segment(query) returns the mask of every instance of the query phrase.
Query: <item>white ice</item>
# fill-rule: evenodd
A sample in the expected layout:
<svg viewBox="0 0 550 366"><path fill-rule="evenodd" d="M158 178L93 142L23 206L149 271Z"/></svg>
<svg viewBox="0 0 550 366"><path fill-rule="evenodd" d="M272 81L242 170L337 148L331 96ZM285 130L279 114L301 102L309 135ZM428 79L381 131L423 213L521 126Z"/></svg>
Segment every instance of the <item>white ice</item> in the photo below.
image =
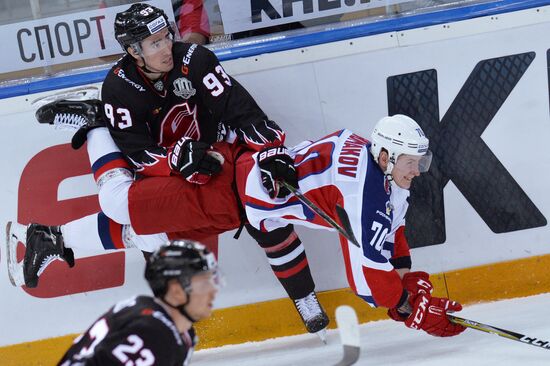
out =
<svg viewBox="0 0 550 366"><path fill-rule="evenodd" d="M408 329L403 324L388 320L361 324L361 355L356 365L442 366L515 365L529 366L534 365L550 365L550 351L472 329L468 329L459 336L448 338L436 338L419 331ZM342 358L342 347L339 342L339 336L336 330L329 330L327 339L329 344L323 345L317 337L309 334L287 337L199 351L194 356L191 364L199 366L215 365L220 366L267 366L286 365L306 366L310 365L321 366L336 364ZM504 329L550 341L550 318L548 312L550 301L550 293L534 296L468 306L456 315Z"/></svg>

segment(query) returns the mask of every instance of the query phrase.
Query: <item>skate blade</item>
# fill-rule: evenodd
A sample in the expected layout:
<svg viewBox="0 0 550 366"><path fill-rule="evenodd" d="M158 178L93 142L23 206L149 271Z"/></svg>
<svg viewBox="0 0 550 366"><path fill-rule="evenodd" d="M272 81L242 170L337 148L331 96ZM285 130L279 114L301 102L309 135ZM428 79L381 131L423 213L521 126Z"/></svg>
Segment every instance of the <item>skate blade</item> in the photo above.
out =
<svg viewBox="0 0 550 366"><path fill-rule="evenodd" d="M323 329L315 333L325 345L327 344L326 335L327 333L326 328Z"/></svg>
<svg viewBox="0 0 550 366"><path fill-rule="evenodd" d="M23 261L19 262L17 260L17 250L18 242L25 244L26 242L26 237L27 227L18 223L9 221L6 226L6 245L7 253L8 275L13 286L18 287L25 285L23 270Z"/></svg>
<svg viewBox="0 0 550 366"><path fill-rule="evenodd" d="M94 86L87 86L64 91L49 95L41 97L36 99L31 102L31 106L36 110L45 105L49 103L61 100L80 100L99 99L99 88Z"/></svg>

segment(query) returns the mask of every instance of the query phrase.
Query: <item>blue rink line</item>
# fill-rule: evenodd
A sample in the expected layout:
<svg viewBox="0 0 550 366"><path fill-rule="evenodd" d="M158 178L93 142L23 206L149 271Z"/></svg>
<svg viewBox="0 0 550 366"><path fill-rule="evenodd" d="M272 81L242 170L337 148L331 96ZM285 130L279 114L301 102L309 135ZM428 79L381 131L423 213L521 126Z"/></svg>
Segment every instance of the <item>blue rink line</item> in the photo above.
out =
<svg viewBox="0 0 550 366"><path fill-rule="evenodd" d="M285 36L281 39L277 39L253 44L215 50L217 57L223 61L305 47L372 35L436 25L479 17L505 13L550 5L550 0L501 0L488 3L471 5L453 9L443 10L420 14L392 18L361 25L332 30L322 31L308 34ZM103 81L108 71L104 70L51 78L9 87L0 88L0 99L84 85Z"/></svg>

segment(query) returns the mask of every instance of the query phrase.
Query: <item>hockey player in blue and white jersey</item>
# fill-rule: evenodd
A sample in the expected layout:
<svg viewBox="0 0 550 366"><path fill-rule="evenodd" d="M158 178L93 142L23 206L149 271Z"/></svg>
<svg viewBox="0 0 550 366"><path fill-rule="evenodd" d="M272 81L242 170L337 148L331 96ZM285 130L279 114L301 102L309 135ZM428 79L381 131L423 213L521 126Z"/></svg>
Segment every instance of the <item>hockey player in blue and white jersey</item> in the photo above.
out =
<svg viewBox="0 0 550 366"><path fill-rule="evenodd" d="M422 329L435 336L453 336L463 331L464 327L448 322L446 312L462 310L460 304L446 299L431 297L432 286L426 272L410 272L411 262L408 245L404 233L410 185L413 179L429 169L432 157L429 147L429 141L420 127L412 118L402 115L382 118L376 125L369 141L348 130L338 131L317 141L302 143L288 153L294 158L297 178L302 194L334 219L338 218L335 205L343 207L348 215L352 229L359 242L359 247L340 235L348 282L352 290L371 305L389 308L388 314L395 320L404 322L408 327ZM296 196L288 196L284 199L271 199L266 193L259 178L262 158L260 154L247 167L245 184L238 187L249 223L261 231L271 231L290 223L316 228L335 230L324 220L299 201Z"/></svg>

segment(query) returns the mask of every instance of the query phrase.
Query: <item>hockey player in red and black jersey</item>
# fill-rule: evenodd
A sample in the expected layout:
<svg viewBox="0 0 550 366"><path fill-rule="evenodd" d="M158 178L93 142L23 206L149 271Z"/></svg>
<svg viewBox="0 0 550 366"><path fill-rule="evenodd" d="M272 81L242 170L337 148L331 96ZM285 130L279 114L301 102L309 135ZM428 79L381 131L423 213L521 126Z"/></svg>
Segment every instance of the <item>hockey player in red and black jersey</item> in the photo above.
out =
<svg viewBox="0 0 550 366"><path fill-rule="evenodd" d="M236 133L240 141L256 151L271 145L283 145L285 134L274 121L270 121L247 91L233 78L226 73L215 55L208 49L196 44L173 42L174 34L163 11L146 4L134 4L127 11L117 14L115 25L116 38L127 53L109 72L103 84L101 98L104 105L105 119L115 142L141 175L166 176L181 172L176 158L168 160L177 146L186 151L202 149L206 158L212 163L211 171L205 174L189 174L184 177L195 183L203 183L208 180L208 176L219 171L220 165L206 153L211 144L225 139L229 128Z"/></svg>
<svg viewBox="0 0 550 366"><path fill-rule="evenodd" d="M119 302L97 320L84 334L77 338L58 364L62 366L78 366L151 365L180 366L189 364L196 341L193 323L210 316L214 299L218 290L217 264L214 255L200 243L186 240L173 240L159 249L151 255L146 264L145 276L155 296L138 296Z"/></svg>
<svg viewBox="0 0 550 366"><path fill-rule="evenodd" d="M109 71L102 87L102 100L78 104L61 101L52 103L38 110L37 115L39 122L52 123L57 116L74 117L96 115L102 110L103 118L92 118L74 135L72 143L74 148L80 147L91 134L112 136L109 143L88 143L87 148L91 166L99 187L106 181L104 173L115 180L133 179L129 167L142 176L182 178L177 184L218 184L228 177L219 178L223 162L221 155L213 150L211 144L223 140L246 149L257 151L284 144L285 133L277 124L269 119L246 90L234 79L226 73L214 54L204 47L194 44L174 42L174 33L164 12L153 6L137 3L117 15L115 21L115 36L127 54ZM128 214L107 213L107 208L117 202L115 195L129 193L114 189L110 195L98 195L103 212L79 219L76 225L59 227L32 224L24 228L9 224L8 230L25 232L27 247L25 263L35 263L35 266L26 265L24 282L29 288L38 286L38 273L42 273L51 260L41 260L56 255L73 265L71 247L63 247L64 237L79 236L80 228L95 226L98 234L81 240L82 246L92 250L100 242L104 249L121 249L127 246L120 238L114 238L113 233L121 234L124 226L139 220L139 214L130 221ZM327 327L328 319L314 292L315 287L304 248L291 224L269 233L264 233L247 224L246 229L265 251L273 271L295 305L308 331L316 333ZM140 198L152 202L167 189L166 184L148 185L147 192L140 192ZM211 223L228 216L226 200L219 200L212 211L205 213L211 217ZM190 236L172 232L167 228L168 237L184 237L200 240L219 233L204 228L198 236ZM289 194L287 190L271 184L269 179L263 177L271 196L283 197ZM276 169L280 159L265 161ZM223 226L224 231L235 229L235 222ZM149 252L154 249L133 243L136 247ZM121 235L125 238L136 236L132 232ZM195 215L188 215L187 219L191 224ZM192 202L204 199L197 195ZM240 218L237 227L244 222ZM233 184L231 175L228 184ZM93 141L107 141L99 138Z"/></svg>

